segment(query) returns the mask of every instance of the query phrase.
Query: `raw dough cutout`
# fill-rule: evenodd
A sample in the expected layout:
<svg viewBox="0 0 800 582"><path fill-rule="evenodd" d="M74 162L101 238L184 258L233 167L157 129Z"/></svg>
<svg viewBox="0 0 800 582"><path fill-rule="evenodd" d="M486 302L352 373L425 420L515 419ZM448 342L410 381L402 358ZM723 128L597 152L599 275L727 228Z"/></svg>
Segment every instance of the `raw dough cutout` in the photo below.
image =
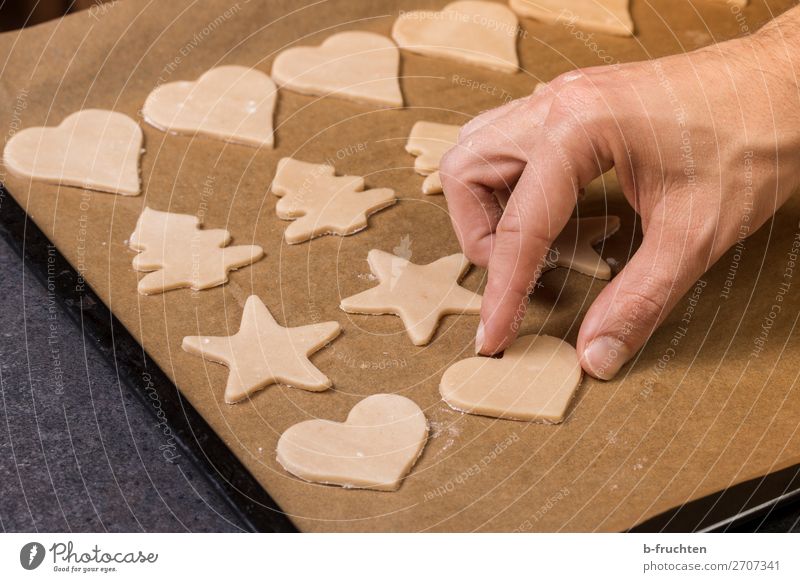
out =
<svg viewBox="0 0 800 582"><path fill-rule="evenodd" d="M634 24L629 13L629 0L510 0L510 6L513 11L522 16L536 19L544 22L568 25L574 23L577 27L609 34L621 36L634 36Z"/></svg>
<svg viewBox="0 0 800 582"><path fill-rule="evenodd" d="M377 394L364 399L353 407L344 423L322 420L308 420L292 426L281 435L277 447L277 461L289 472L304 480L314 482L345 487L391 491L397 490L423 450L428 434L427 421L421 409L407 397L391 394Z"/></svg>
<svg viewBox="0 0 800 582"><path fill-rule="evenodd" d="M205 289L227 283L229 271L251 264L264 256L261 246L249 245L226 246L231 242L230 232L223 229L202 230L200 219L194 216L158 211L145 207L129 240L129 248L140 253L133 260L133 270L149 273L139 281L138 288L139 293L146 295L164 292L174 289L189 287L194 290Z"/></svg>
<svg viewBox="0 0 800 582"><path fill-rule="evenodd" d="M305 46L287 49L277 56L272 67L272 77L280 85L288 89L305 94L337 97L384 106L403 107L403 100L398 78L400 58L398 48L391 40L381 35L369 32L352 31L335 34L325 40L321 45L314 47Z"/></svg>
<svg viewBox="0 0 800 582"><path fill-rule="evenodd" d="M223 66L209 69L195 81L177 81L155 88L146 99L143 109L143 116L148 123L163 131L192 135L198 134L245 145L273 147L274 140L273 125L273 115L277 94L277 86L265 73L248 67L238 66Z"/></svg>
<svg viewBox="0 0 800 582"><path fill-rule="evenodd" d="M356 176L336 176L334 166L304 162L289 158L284 158L279 161L271 192L281 197L276 206L277 217L286 220L295 220L285 229L285 239L288 244L304 242L316 237L332 234L344 236L356 233L368 226L368 216L397 202L394 190L386 188L365 189L364 179Z"/></svg>
<svg viewBox="0 0 800 582"><path fill-rule="evenodd" d="M17 132L6 144L3 155L4 164L12 174L35 180L124 195L138 195L140 191L139 160L142 152L143 134L137 123L126 115L117 112L94 109L85 109L69 115L57 127L32 127Z"/></svg>
<svg viewBox="0 0 800 582"><path fill-rule="evenodd" d="M558 338L544 335L527 335L519 338L506 349L502 358L474 357L457 362L444 373L440 383L440 392L444 400L454 409L469 413L505 419L559 423L563 421L570 402L583 377L576 349Z"/></svg>
<svg viewBox="0 0 800 582"><path fill-rule="evenodd" d="M509 73L517 73L519 66L516 47L518 32L518 20L514 13L506 7L496 3L477 0L463 0L447 4L441 12L427 11L403 12L396 20L392 30L392 36L400 48L424 55L446 58Z"/></svg>
<svg viewBox="0 0 800 582"><path fill-rule="evenodd" d="M553 266L565 267L602 280L610 280L612 273L611 268L595 250L593 246L598 244L617 232L620 227L620 218L614 216L572 219L570 220L551 246L550 258L555 258Z"/></svg>
<svg viewBox="0 0 800 582"><path fill-rule="evenodd" d="M400 317L413 344L419 346L429 344L442 316L450 314L479 314L482 296L461 287L458 283L471 265L464 255L456 254L441 258L427 265L412 264L409 260L378 250L371 250L367 256L371 271L379 281L379 286L342 300L340 306L344 312L375 315L392 314Z"/></svg>
<svg viewBox="0 0 800 582"><path fill-rule="evenodd" d="M230 369L224 396L225 403L232 404L240 401L260 390L277 383L310 391L324 391L332 385L331 381L309 361L309 356L326 345L339 335L341 326L336 322L327 322L292 328L283 327L278 324L262 301L252 294L246 301L239 331L235 335L218 337L190 336L183 338L182 348L189 353L226 366Z"/></svg>
<svg viewBox="0 0 800 582"><path fill-rule="evenodd" d="M427 176L423 183L422 190L424 194L437 194L443 191L438 170L442 156L457 143L460 126L423 121L419 121L413 126L405 149L409 153L417 157L415 161L415 171L423 176Z"/></svg>

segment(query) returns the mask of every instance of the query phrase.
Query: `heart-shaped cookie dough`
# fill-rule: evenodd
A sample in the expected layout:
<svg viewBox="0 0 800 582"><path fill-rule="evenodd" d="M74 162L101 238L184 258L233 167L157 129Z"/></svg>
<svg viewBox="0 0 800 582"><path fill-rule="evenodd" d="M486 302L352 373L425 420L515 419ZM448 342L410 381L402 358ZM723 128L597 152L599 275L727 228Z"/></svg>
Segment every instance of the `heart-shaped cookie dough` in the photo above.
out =
<svg viewBox="0 0 800 582"><path fill-rule="evenodd" d="M192 135L199 134L243 145L272 147L274 142L273 117L277 94L277 86L265 73L248 67L231 65L213 68L203 74L195 81L181 81L169 83L154 89L146 99L143 109L143 116L148 123L164 131Z"/></svg>
<svg viewBox="0 0 800 582"><path fill-rule="evenodd" d="M399 65L399 50L391 40L379 34L359 31L350 31L332 35L317 47L296 47L285 50L276 57L272 69L272 78L283 87L304 94L340 97L356 101L388 106L402 107L403 101L398 79Z"/></svg>
<svg viewBox="0 0 800 582"><path fill-rule="evenodd" d="M582 372L576 351L572 346L557 338L544 335L527 335L519 338L505 351L502 359L475 357L457 362L444 373L440 383L440 392L444 400L454 409L469 413L506 419L555 423L562 422L574 393L581 382Z"/></svg>
<svg viewBox="0 0 800 582"><path fill-rule="evenodd" d="M87 109L69 115L56 127L31 127L16 133L6 144L3 154L4 164L11 173L35 180L125 195L136 195L140 194L139 159L142 151L143 133L136 122L124 114L107 110Z"/></svg>
<svg viewBox="0 0 800 582"><path fill-rule="evenodd" d="M511 9L496 3L477 0L462 0L448 4L441 12L425 11L402 12L393 26L392 36L400 48L421 54L451 59L514 74L519 66L516 48L518 32L518 21Z"/></svg>
<svg viewBox="0 0 800 582"><path fill-rule="evenodd" d="M634 25L629 12L629 0L510 0L510 8L518 14L546 22L563 25L565 27L592 30L608 34L622 36L632 36L634 32Z"/></svg>
<svg viewBox="0 0 800 582"><path fill-rule="evenodd" d="M292 426L281 435L277 447L277 461L289 472L304 480L344 487L393 491L397 489L420 455L427 439L427 422L421 408L406 397L392 394L378 394L366 398L353 407L344 423L322 420L308 420Z"/></svg>

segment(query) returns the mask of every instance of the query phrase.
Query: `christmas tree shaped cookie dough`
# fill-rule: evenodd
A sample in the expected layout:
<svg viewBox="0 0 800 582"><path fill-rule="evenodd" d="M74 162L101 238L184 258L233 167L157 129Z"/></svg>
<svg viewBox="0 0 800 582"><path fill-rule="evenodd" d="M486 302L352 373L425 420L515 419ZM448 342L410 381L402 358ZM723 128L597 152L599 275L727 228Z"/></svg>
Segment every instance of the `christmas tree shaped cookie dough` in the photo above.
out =
<svg viewBox="0 0 800 582"><path fill-rule="evenodd" d="M230 369L224 396L226 403L233 404L272 384L282 384L311 391L324 391L332 385L331 381L310 362L309 356L323 347L339 335L341 326L335 322L327 322L292 328L283 327L278 324L262 301L252 294L246 301L239 330L235 335L219 337L191 336L183 338L182 347L187 352L226 366Z"/></svg>
<svg viewBox="0 0 800 582"><path fill-rule="evenodd" d="M441 258L427 265L412 264L409 260L378 250L371 250L368 256L370 269L379 282L378 286L342 300L340 305L341 309L349 313L372 314L393 314L400 317L412 342L419 346L429 343L442 317L448 314L476 314L480 313L481 296L462 287L458 283L471 265L463 254L456 254Z"/></svg>
<svg viewBox="0 0 800 582"><path fill-rule="evenodd" d="M279 218L286 220L295 220L285 230L285 239L288 244L304 242L316 237L332 234L346 236L368 227L368 216L395 203L397 199L393 190L387 188L365 189L364 179L356 176L336 176L334 168L329 165L308 163L289 158L284 158L279 161L271 191L281 198L276 205L276 211Z"/></svg>
<svg viewBox="0 0 800 582"><path fill-rule="evenodd" d="M603 280L609 280L612 274L610 266L602 258L593 247L611 236L620 229L620 219L616 216L605 216L574 219L570 220L551 246L551 267L564 267Z"/></svg>
<svg viewBox="0 0 800 582"><path fill-rule="evenodd" d="M189 287L195 290L205 289L226 283L230 271L252 263L264 256L261 246L251 245L226 246L231 242L230 232L223 229L203 230L199 219L194 216L158 211L145 207L129 240L129 248L140 253L133 260L133 270L149 273L139 281L138 292L145 295L159 293L174 289Z"/></svg>
<svg viewBox="0 0 800 582"><path fill-rule="evenodd" d="M423 121L419 121L413 127L407 142L406 151L416 157L415 164L415 171L426 178L423 183L422 190L425 194L437 194L443 191L438 170L442 156L457 143L460 126Z"/></svg>

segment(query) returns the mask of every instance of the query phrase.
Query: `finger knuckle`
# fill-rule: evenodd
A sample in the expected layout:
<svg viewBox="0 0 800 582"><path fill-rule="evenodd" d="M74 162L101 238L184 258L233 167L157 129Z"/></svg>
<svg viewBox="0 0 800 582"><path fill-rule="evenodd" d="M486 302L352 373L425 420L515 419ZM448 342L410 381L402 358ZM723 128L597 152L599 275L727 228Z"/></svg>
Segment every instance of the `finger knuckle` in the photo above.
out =
<svg viewBox="0 0 800 582"><path fill-rule="evenodd" d="M552 122L571 125L577 123L584 124L598 119L602 111L602 105L605 101L605 97L601 90L592 83L587 81L577 81L565 85L556 91L550 110L549 120Z"/></svg>
<svg viewBox="0 0 800 582"><path fill-rule="evenodd" d="M483 250L483 246L481 237L467 235L462 242L462 247L463 253L471 263L481 266L486 262Z"/></svg>
<svg viewBox="0 0 800 582"><path fill-rule="evenodd" d="M469 166L467 162L466 157L456 146L447 151L441 158L439 168L440 178L444 186L455 181L466 172Z"/></svg>
<svg viewBox="0 0 800 582"><path fill-rule="evenodd" d="M523 232L523 222L522 218L518 212L510 208L508 208L498 223L497 230L498 235L517 236L521 235Z"/></svg>
<svg viewBox="0 0 800 582"><path fill-rule="evenodd" d="M664 317L669 299L669 290L645 279L640 287L622 289L615 299L617 318L634 330L638 330L644 333L649 333L656 324Z"/></svg>
<svg viewBox="0 0 800 582"><path fill-rule="evenodd" d="M458 152L454 148L450 148L445 152L441 158L440 163L440 170L444 170L450 168L454 166L458 163Z"/></svg>
<svg viewBox="0 0 800 582"><path fill-rule="evenodd" d="M517 211L511 210L507 210L503 215L497 226L497 234L509 240L518 240L520 252L540 251L548 249L553 242L540 233L533 225L530 221L526 221L524 215Z"/></svg>
<svg viewBox="0 0 800 582"><path fill-rule="evenodd" d="M572 85L578 82L586 82L587 76L584 69L579 68L569 71L560 74L549 83L550 88L557 91L569 85Z"/></svg>
<svg viewBox="0 0 800 582"><path fill-rule="evenodd" d="M468 135L474 131L478 123L478 118L475 118L460 127L457 138L457 143L461 143L466 139Z"/></svg>

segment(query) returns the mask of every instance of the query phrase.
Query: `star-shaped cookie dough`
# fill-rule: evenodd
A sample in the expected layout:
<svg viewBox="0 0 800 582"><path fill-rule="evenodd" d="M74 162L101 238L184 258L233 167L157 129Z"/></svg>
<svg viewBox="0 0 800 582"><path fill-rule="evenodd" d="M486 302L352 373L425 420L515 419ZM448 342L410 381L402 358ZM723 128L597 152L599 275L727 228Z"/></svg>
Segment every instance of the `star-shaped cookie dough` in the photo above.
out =
<svg viewBox="0 0 800 582"><path fill-rule="evenodd" d="M551 269L558 266L568 268L589 276L604 280L609 280L612 274L610 266L602 258L593 247L611 236L620 229L620 218L615 216L606 216L574 219L570 220L551 246L550 258L555 260L550 263Z"/></svg>
<svg viewBox="0 0 800 582"><path fill-rule="evenodd" d="M270 385L278 383L311 391L324 391L332 385L331 381L309 361L309 357L339 335L341 326L336 322L328 322L293 328L282 327L278 324L262 301L252 294L246 301L239 331L235 335L219 337L191 336L183 338L182 347L187 352L224 365L230 369L224 397L226 403L233 404Z"/></svg>
<svg viewBox="0 0 800 582"><path fill-rule="evenodd" d="M460 253L445 257L426 265L417 265L404 258L378 250L371 250L367 256L370 269L379 282L378 286L342 300L340 308L349 313L374 314L393 314L400 317L412 342L419 346L429 343L442 316L449 314L476 314L480 313L481 296L462 287L458 283L469 268L470 264L464 255Z"/></svg>

